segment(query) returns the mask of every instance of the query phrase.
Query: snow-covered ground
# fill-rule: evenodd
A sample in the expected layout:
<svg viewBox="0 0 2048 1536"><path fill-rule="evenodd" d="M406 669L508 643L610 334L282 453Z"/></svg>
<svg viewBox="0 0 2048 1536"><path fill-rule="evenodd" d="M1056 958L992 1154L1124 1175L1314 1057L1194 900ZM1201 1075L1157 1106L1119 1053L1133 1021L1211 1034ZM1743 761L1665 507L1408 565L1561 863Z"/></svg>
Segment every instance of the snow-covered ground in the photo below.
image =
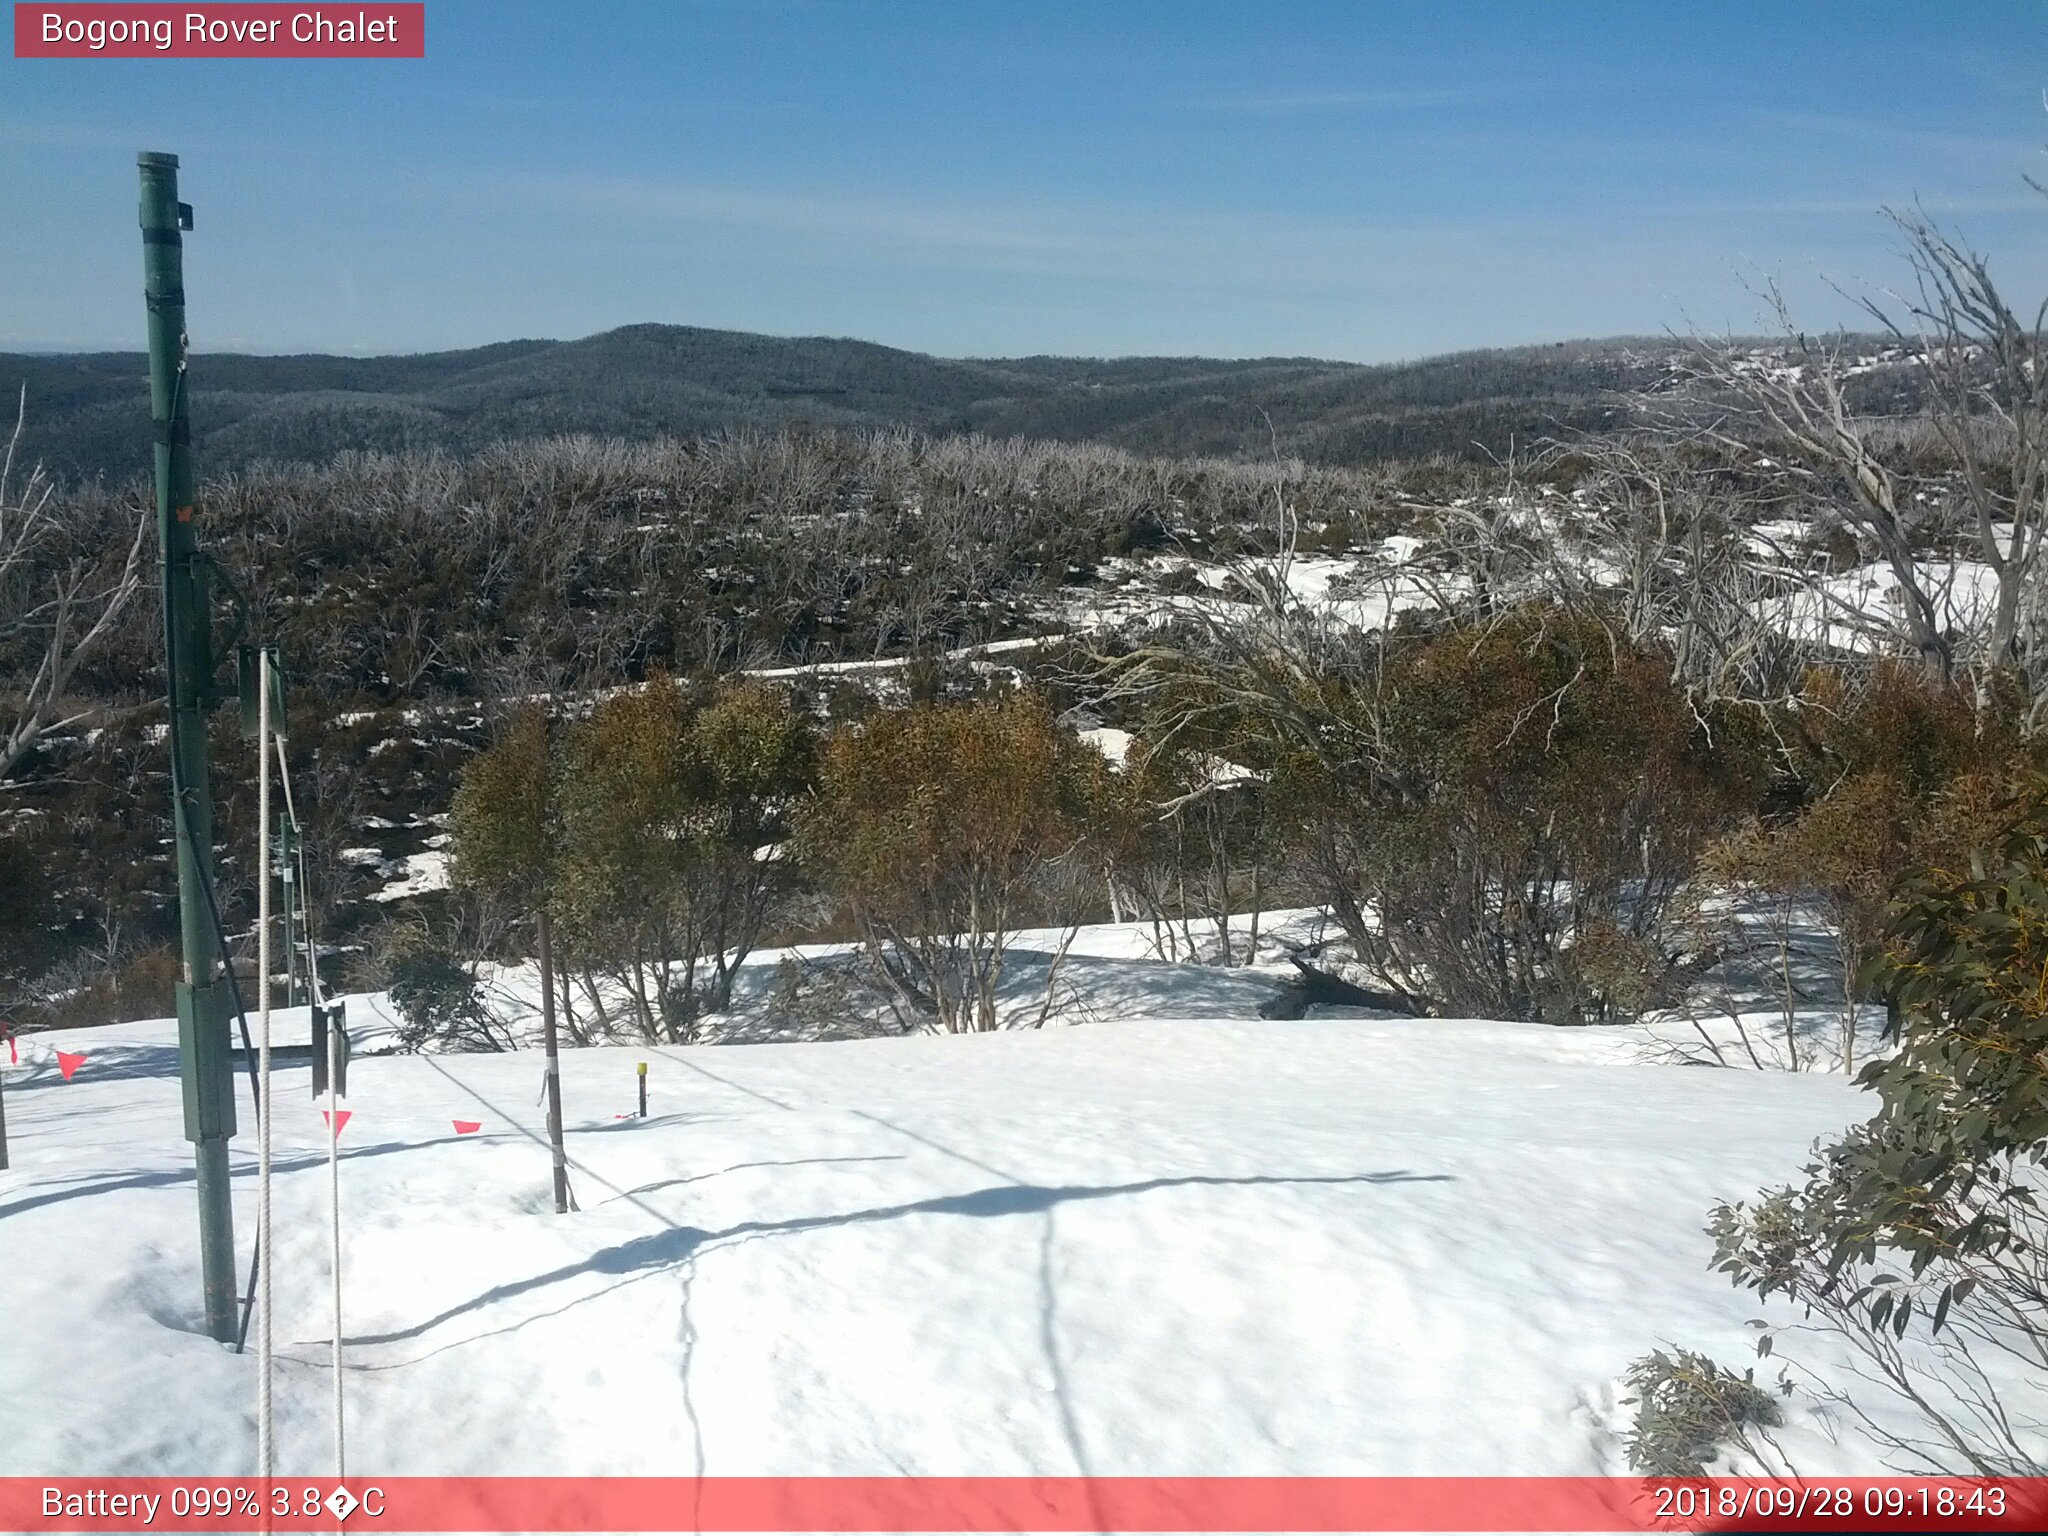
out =
<svg viewBox="0 0 2048 1536"><path fill-rule="evenodd" d="M1759 1304L1708 1269L1709 1205L1792 1176L1808 1144L1866 1112L1840 1075L1724 1071L1648 1061L1626 1033L1459 1020L1256 1018L1272 979L1142 960L1130 926L1083 932L1073 961L1101 1002L1078 1027L802 1044L569 1051L563 1081L577 1213L551 1213L537 1055L367 1057L355 1063L343 1146L351 1464L398 1473L1559 1473L1623 1471L1619 1374L1635 1356L1670 1343L1748 1362ZM5 1085L14 1164L0 1185L0 1473L250 1471L255 1368L200 1333L191 1151L181 1138L175 1052L161 1023L67 1032L60 1043L88 1061L65 1083L49 1037L31 1037ZM276 1284L281 1468L318 1470L329 1447L324 1136L302 1065L279 1076ZM1883 1471L1875 1453L1793 1398L1783 1444L1804 1471ZM238 1237L254 1234L253 1137L235 1147ZM650 1118L632 1119L637 1061L650 1063Z"/></svg>
<svg viewBox="0 0 2048 1536"><path fill-rule="evenodd" d="M1821 579L1767 603L1763 609L1766 624L1788 637L1851 654L1868 654L1881 650L1897 651L1904 628L1905 596L1897 575L1887 564L1873 563ZM1989 628L1997 602L1997 576L1988 565L1966 559L1940 560L1921 559L1914 565L1933 605L1940 629L1947 633L1982 634Z"/></svg>

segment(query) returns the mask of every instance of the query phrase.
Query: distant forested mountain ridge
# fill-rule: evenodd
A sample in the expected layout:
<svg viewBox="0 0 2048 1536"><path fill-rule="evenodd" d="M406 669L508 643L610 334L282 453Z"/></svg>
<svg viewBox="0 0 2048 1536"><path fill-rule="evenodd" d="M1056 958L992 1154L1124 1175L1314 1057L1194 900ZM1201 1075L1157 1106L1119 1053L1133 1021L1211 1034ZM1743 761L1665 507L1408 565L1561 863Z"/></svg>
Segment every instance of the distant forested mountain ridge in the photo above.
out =
<svg viewBox="0 0 2048 1536"><path fill-rule="evenodd" d="M324 462L341 450L472 449L497 441L571 432L637 438L806 422L822 428L890 427L1107 443L1147 453L1232 455L1280 450L1329 465L1441 453L1464 457L1497 455L1530 436L1598 429L1614 419L1620 394L1664 377L1679 350L1672 342L1604 341L1457 354L1413 363L1368 366L1300 358L944 359L855 340L775 337L679 326L634 325L574 341L518 340L462 351L383 357L194 355L192 419L202 470L214 474L261 461ZM0 354L0 390L28 390L26 454L67 480L132 477L148 469L146 360L141 353Z"/></svg>

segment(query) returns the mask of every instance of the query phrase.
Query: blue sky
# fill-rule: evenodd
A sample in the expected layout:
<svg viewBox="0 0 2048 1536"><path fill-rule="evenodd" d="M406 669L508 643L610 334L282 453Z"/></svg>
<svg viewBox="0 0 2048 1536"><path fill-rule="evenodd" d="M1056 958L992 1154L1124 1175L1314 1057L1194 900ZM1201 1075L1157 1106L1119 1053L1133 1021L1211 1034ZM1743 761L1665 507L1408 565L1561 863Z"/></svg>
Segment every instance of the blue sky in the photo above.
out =
<svg viewBox="0 0 2048 1536"><path fill-rule="evenodd" d="M140 346L134 150L175 150L199 221L186 253L194 346L207 350L422 351L653 321L864 338L950 355L1190 353L1392 359L1478 346L1688 327L1755 329L1761 310L1746 284L1775 277L1814 329L1850 314L1842 296L1900 279L1899 242L1878 209L1918 198L1985 250L2016 297L2048 289L2048 205L2021 178L2048 178L2048 3L2010 3L1285 3L741 0L552 4L429 0L425 61L0 61L0 349Z"/></svg>

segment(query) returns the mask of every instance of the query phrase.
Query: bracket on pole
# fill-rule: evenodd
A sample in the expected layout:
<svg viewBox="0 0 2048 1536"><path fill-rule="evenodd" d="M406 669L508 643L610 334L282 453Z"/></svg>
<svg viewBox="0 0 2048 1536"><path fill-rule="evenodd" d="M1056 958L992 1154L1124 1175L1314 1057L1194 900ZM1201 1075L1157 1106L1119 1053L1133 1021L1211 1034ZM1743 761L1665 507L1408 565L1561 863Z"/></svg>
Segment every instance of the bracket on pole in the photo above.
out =
<svg viewBox="0 0 2048 1536"><path fill-rule="evenodd" d="M335 1075L333 1090L337 1097L345 1097L348 1066L352 1052L352 1043L346 1028L344 1003L338 1000L331 1003L312 1005L309 1011L312 1053L312 1094L317 1101L328 1093L329 1043L332 1038Z"/></svg>
<svg viewBox="0 0 2048 1536"><path fill-rule="evenodd" d="M228 1032L230 1006L227 982L224 977L197 986L180 981L175 987L181 1060L191 1065L182 1075L185 1134L189 1141L232 1137L238 1130L232 1055Z"/></svg>
<svg viewBox="0 0 2048 1536"><path fill-rule="evenodd" d="M277 648L244 643L237 648L237 687L242 731L245 738L254 739L258 734L260 710L259 697L263 672L262 658L267 652L270 687L270 728L272 736L280 740L288 739L284 706L285 685Z"/></svg>

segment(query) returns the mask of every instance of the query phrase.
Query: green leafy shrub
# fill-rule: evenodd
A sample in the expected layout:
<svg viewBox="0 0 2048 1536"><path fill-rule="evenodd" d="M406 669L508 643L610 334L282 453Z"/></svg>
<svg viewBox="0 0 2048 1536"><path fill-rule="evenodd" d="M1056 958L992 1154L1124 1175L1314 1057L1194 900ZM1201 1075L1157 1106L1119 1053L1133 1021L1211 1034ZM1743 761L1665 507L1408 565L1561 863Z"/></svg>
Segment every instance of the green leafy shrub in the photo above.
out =
<svg viewBox="0 0 2048 1536"><path fill-rule="evenodd" d="M799 843L807 865L852 913L878 978L906 1013L951 1033L999 1028L996 995L1011 938L1037 910L1049 871L1083 836L1087 758L1096 757L1059 726L1041 698L1022 693L884 711L830 738L822 755L818 789L799 823Z"/></svg>
<svg viewBox="0 0 2048 1536"><path fill-rule="evenodd" d="M513 1041L489 1013L474 972L445 949L425 940L400 953L393 961L389 995L402 1020L396 1034L403 1050L418 1051L431 1047L462 1051L495 1051L512 1049Z"/></svg>
<svg viewBox="0 0 2048 1536"><path fill-rule="evenodd" d="M1787 770L1771 814L1746 824L1710 849L1705 866L1716 883L1760 907L1780 934L1794 918L1819 921L1835 943L1843 990L1842 1060L1853 1071L1857 1011L1873 994L1871 961L1883 945L1895 889L1910 869L1959 857L1967 847L1996 838L2010 818L1999 806L2014 764L2039 761L2043 744L2024 736L2025 702L2001 679L1980 694L1962 683L1931 680L1923 669L1884 660L1853 674L1827 667L1809 671L1798 705L1786 714ZM1787 994L1793 989L1783 945L1778 963Z"/></svg>
<svg viewBox="0 0 2048 1536"><path fill-rule="evenodd" d="M1672 679L1672 658L1654 646L1630 646L1593 617L1538 607L1417 640L1393 642L1374 666L1323 681L1297 699L1297 713L1318 721L1319 741L1281 759L1275 797L1295 812L1297 858L1375 977L1422 1012L1581 1024L1624 1016L1672 996L1701 962L1680 919L1702 850L1758 803L1766 761L1755 712L1694 701Z"/></svg>
<svg viewBox="0 0 2048 1536"><path fill-rule="evenodd" d="M780 688L755 681L692 689L660 676L602 701L590 714L555 732L536 708L516 713L494 745L466 766L453 806L453 880L458 889L554 918L555 962L564 973L580 971L603 1033L615 1032L600 1000L599 976L618 982L642 1038L692 1041L704 1013L729 1007L735 974L797 886L794 865L785 852L788 817L812 778L815 745L809 723Z"/></svg>
<svg viewBox="0 0 2048 1536"><path fill-rule="evenodd" d="M2038 1475L2048 1470L2048 1436L2039 1419L2048 1406L2048 1223L2037 1196L2048 1155L2048 780L2036 780L2004 805L2004 837L1968 852L1960 867L1932 866L1906 881L1869 979L1895 1003L1891 1054L1866 1063L1857 1081L1880 1100L1876 1115L1815 1155L1802 1187L1773 1190L1752 1204L1721 1204L1710 1222L1720 1268L1763 1296L1784 1295L1857 1350L1878 1380L1910 1406L1923 1430L1903 1437L1849 1405L1881 1441L1934 1471L1967 1470L1986 1475ZM1903 1342L1917 1320L1919 1353L1909 1353Z"/></svg>
<svg viewBox="0 0 2048 1536"><path fill-rule="evenodd" d="M1629 1462L1636 1471L1659 1477L1699 1477L1732 1446L1755 1453L1761 1433L1782 1423L1778 1403L1769 1392L1756 1384L1751 1369L1737 1374L1700 1355L1682 1350L1669 1355L1659 1349L1631 1364L1625 1379L1635 1395L1627 1400L1637 1407L1636 1423L1624 1439Z"/></svg>

